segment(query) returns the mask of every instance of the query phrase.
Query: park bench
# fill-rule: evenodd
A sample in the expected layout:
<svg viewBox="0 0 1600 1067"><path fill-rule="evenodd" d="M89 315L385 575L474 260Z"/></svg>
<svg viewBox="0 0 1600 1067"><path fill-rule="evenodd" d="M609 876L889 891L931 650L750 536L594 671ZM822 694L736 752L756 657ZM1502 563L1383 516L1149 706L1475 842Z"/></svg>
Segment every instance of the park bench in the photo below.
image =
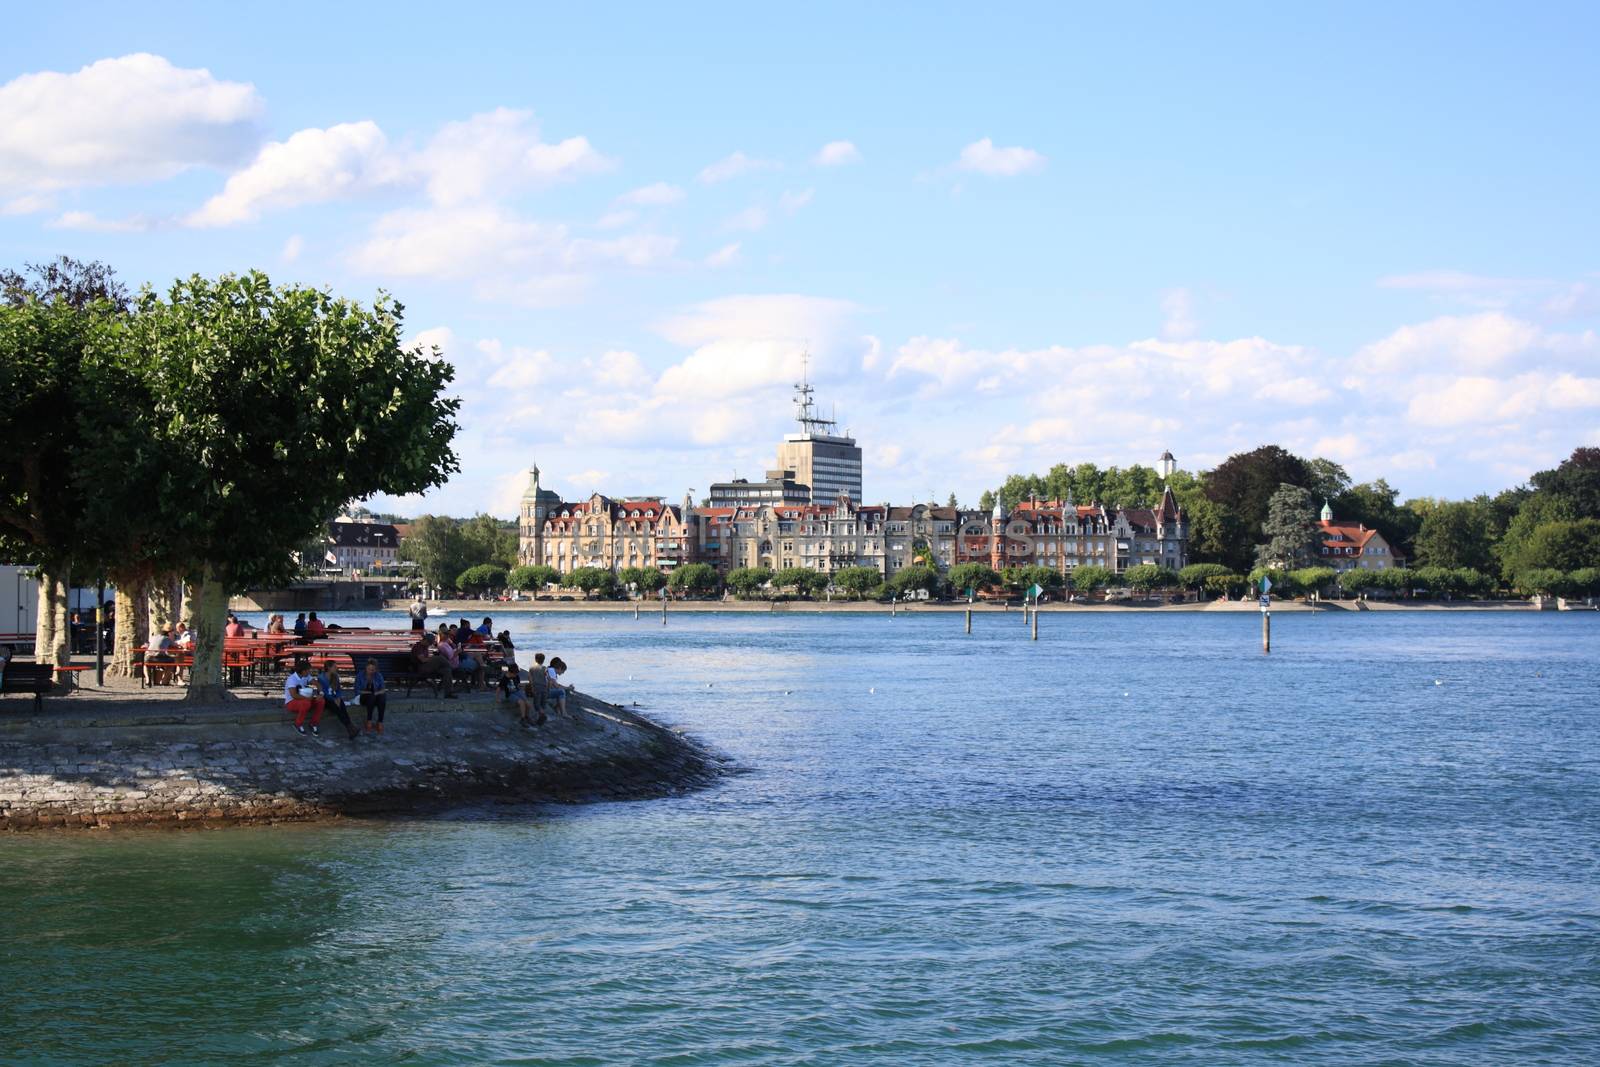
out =
<svg viewBox="0 0 1600 1067"><path fill-rule="evenodd" d="M0 678L0 692L32 692L34 696L34 713L41 712L43 696L55 687L54 670L51 664L23 663L12 661L7 663Z"/></svg>

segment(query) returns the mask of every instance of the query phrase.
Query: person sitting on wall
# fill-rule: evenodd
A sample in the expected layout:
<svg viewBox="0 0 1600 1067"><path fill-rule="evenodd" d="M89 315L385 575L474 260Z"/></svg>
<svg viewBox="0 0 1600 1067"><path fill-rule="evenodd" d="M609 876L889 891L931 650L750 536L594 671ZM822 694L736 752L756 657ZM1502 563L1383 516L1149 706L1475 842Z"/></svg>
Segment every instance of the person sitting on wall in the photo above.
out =
<svg viewBox="0 0 1600 1067"><path fill-rule="evenodd" d="M566 673L567 667L561 657L553 657L549 662L546 674L549 697L553 702L557 714L566 716L567 699L573 686L563 684L560 679Z"/></svg>
<svg viewBox="0 0 1600 1067"><path fill-rule="evenodd" d="M425 681L431 678L437 678L442 682L444 698L455 699L452 669L448 660L438 652L429 636L424 632L411 647L410 654L413 670L418 680Z"/></svg>
<svg viewBox="0 0 1600 1067"><path fill-rule="evenodd" d="M481 688L484 681L484 669L480 662L470 655L462 655L454 642L447 626L441 626L438 651L450 665L452 671L467 674L471 680L472 685Z"/></svg>
<svg viewBox="0 0 1600 1067"><path fill-rule="evenodd" d="M337 666L326 664L318 676L319 689L326 708L331 709L344 726L350 740L354 741L360 732L352 723L348 714L346 700L342 688L342 681Z"/></svg>
<svg viewBox="0 0 1600 1067"><path fill-rule="evenodd" d="M304 636L310 639L321 638L326 632L325 624L319 619L316 612L312 611L306 621Z"/></svg>
<svg viewBox="0 0 1600 1067"><path fill-rule="evenodd" d="M307 732L305 722L307 715L311 717L310 732L314 735L319 734L319 724L324 708L324 702L317 679L310 669L308 660L302 657L295 660L294 667L285 681L284 694L285 710L294 716L293 723L295 729L302 735Z"/></svg>
<svg viewBox="0 0 1600 1067"><path fill-rule="evenodd" d="M382 733L387 701L384 676L379 672L376 659L369 658L362 673L357 677L355 686L359 701L366 713L366 720L364 729L368 732Z"/></svg>
<svg viewBox="0 0 1600 1067"><path fill-rule="evenodd" d="M541 652L534 654L533 663L528 675L527 688L533 710L539 714L538 723L546 721L545 710L548 699L548 680L545 654Z"/></svg>

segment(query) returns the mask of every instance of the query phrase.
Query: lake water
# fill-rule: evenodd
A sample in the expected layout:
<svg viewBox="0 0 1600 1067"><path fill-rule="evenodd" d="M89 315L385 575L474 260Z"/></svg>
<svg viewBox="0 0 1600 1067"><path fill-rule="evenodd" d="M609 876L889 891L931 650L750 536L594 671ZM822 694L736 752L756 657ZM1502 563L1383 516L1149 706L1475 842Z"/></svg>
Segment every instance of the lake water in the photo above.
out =
<svg viewBox="0 0 1600 1067"><path fill-rule="evenodd" d="M582 807L470 809L442 819L192 832L151 832L0 838L0 1062L139 1064L162 1062L641 1064L1499 1064L1600 1063L1600 616L1571 614L1277 615L1269 658L1254 614L1045 615L1039 642L1028 642L1020 614L980 616L969 638L958 615L673 615L501 614L526 662L535 649L561 653L578 688L642 708L730 753L750 771L691 797ZM390 745L403 748L404 715L391 715Z"/></svg>

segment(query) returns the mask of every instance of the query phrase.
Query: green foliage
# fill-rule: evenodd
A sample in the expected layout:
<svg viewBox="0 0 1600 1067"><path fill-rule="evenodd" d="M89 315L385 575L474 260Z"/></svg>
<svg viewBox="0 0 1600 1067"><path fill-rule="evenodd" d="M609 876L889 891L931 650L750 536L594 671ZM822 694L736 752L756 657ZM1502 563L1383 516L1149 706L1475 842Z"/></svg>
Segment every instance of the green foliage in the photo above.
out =
<svg viewBox="0 0 1600 1067"><path fill-rule="evenodd" d="M1380 583L1373 577L1380 572L1359 568L1354 568L1340 573L1338 580L1340 588L1346 593L1357 594L1372 589L1380 587Z"/></svg>
<svg viewBox="0 0 1600 1067"><path fill-rule="evenodd" d="M1304 487L1312 483L1312 474L1304 460L1275 445L1266 445L1246 453L1235 454L1204 477L1205 494L1215 507L1214 555L1208 552L1211 561L1225 563L1238 572L1248 569L1254 561L1252 547L1268 516L1268 502L1284 484Z"/></svg>
<svg viewBox="0 0 1600 1067"><path fill-rule="evenodd" d="M1007 568L1000 577L1008 590L1024 596L1035 583L1042 589L1047 591L1059 589L1065 585L1066 579L1064 575L1050 567L1041 565L1026 565Z"/></svg>
<svg viewBox="0 0 1600 1067"><path fill-rule="evenodd" d="M949 569L947 579L959 595L965 596L969 589L976 593L983 590L997 586L1001 583L1001 576L988 565L975 562L969 562L955 565Z"/></svg>
<svg viewBox="0 0 1600 1067"><path fill-rule="evenodd" d="M882 584L882 577L876 569L868 567L846 567L833 574L832 582L835 587L850 595L852 599L859 599L865 594Z"/></svg>
<svg viewBox="0 0 1600 1067"><path fill-rule="evenodd" d="M711 565L703 563L694 563L682 566L674 570L669 579L669 586L672 590L688 595L701 596L713 594L717 589L719 584L717 573Z"/></svg>
<svg viewBox="0 0 1600 1067"><path fill-rule="evenodd" d="M1295 570L1290 576L1292 584L1298 589L1307 593L1314 592L1323 593L1332 585L1338 573L1334 568L1321 566L1312 566Z"/></svg>
<svg viewBox="0 0 1600 1067"><path fill-rule="evenodd" d="M1422 516L1409 505L1396 504L1398 493L1382 478L1375 481L1351 486L1330 501L1337 521L1352 523L1378 530L1394 551L1410 555L1413 541L1422 521Z"/></svg>
<svg viewBox="0 0 1600 1067"><path fill-rule="evenodd" d="M532 564L514 567L508 574L507 583L511 588L531 593L537 598L538 593L548 585L560 581L560 573L553 567L543 564Z"/></svg>
<svg viewBox="0 0 1600 1067"><path fill-rule="evenodd" d="M1045 476L1013 474L1000 487L1000 498L1008 510L1033 496L1043 500L1065 500L1069 495L1078 503L1100 503L1110 507L1152 506L1160 500L1162 481L1156 469L1136 464L1126 468L1111 467L1102 471L1094 463L1081 463L1075 466L1056 464ZM980 507L987 510L993 507L993 494L987 494L987 501L980 501Z"/></svg>
<svg viewBox="0 0 1600 1067"><path fill-rule="evenodd" d="M1568 595L1582 597L1600 596L1600 567L1587 567L1577 569L1567 576Z"/></svg>
<svg viewBox="0 0 1600 1067"><path fill-rule="evenodd" d="M473 593L502 590L507 586L508 573L506 569L495 564L480 564L468 568L457 577L454 584L457 588Z"/></svg>
<svg viewBox="0 0 1600 1067"><path fill-rule="evenodd" d="M1147 594L1159 588L1170 588L1179 584L1180 579L1176 571L1154 564L1140 564L1127 569L1123 576L1123 581L1132 589L1141 593Z"/></svg>
<svg viewBox="0 0 1600 1067"><path fill-rule="evenodd" d="M1236 598L1244 593L1247 587L1247 580L1244 576L1230 573L1210 574L1203 579L1202 586L1205 593L1213 598L1224 596L1231 598Z"/></svg>
<svg viewBox="0 0 1600 1067"><path fill-rule="evenodd" d="M1579 447L1555 469L1535 473L1529 481L1536 492L1560 502L1574 518L1600 518L1600 447Z"/></svg>
<svg viewBox="0 0 1600 1067"><path fill-rule="evenodd" d="M1184 567L1178 573L1179 584L1188 589L1199 589L1206 586L1206 582L1212 578L1232 575L1228 568L1220 564L1212 563L1195 563Z"/></svg>
<svg viewBox="0 0 1600 1067"><path fill-rule="evenodd" d="M1413 541L1413 551L1419 564L1448 568L1467 567L1486 571L1493 568L1494 514L1488 498L1481 496L1472 500L1427 502L1423 505L1420 526Z"/></svg>
<svg viewBox="0 0 1600 1067"><path fill-rule="evenodd" d="M412 522L409 535L400 543L398 555L400 559L415 562L421 577L430 585L438 589L453 589L456 576L475 564L488 561L471 558L468 552L466 541L456 520L444 516L424 515Z"/></svg>
<svg viewBox="0 0 1600 1067"><path fill-rule="evenodd" d="M649 567L624 567L618 573L618 579L623 587L632 586L637 593L647 596L654 594L665 587L667 583L667 576L657 568Z"/></svg>
<svg viewBox="0 0 1600 1067"><path fill-rule="evenodd" d="M1505 564L1514 574L1536 569L1553 569L1568 571L1600 565L1600 519L1585 518L1568 521L1544 522L1535 527L1506 554Z"/></svg>
<svg viewBox="0 0 1600 1067"><path fill-rule="evenodd" d="M768 567L743 567L732 570L726 577L726 586L741 598L749 598L771 581L773 573Z"/></svg>
<svg viewBox="0 0 1600 1067"><path fill-rule="evenodd" d="M1089 593L1109 587L1118 582L1118 576L1113 569L1098 565L1087 565L1077 567L1068 574L1072 587L1079 592Z"/></svg>
<svg viewBox="0 0 1600 1067"><path fill-rule="evenodd" d="M1556 595L1565 587L1567 576L1562 571L1552 568L1530 568L1517 576L1514 583L1517 590L1525 595Z"/></svg>
<svg viewBox="0 0 1600 1067"><path fill-rule="evenodd" d="M461 524L460 531L468 558L474 563L493 563L509 568L516 564L519 542L518 530L515 522L501 520L487 514L481 513Z"/></svg>
<svg viewBox="0 0 1600 1067"><path fill-rule="evenodd" d="M566 587L581 590L587 598L597 593L604 597L614 595L618 589L617 576L608 569L597 567L579 567L564 577L563 583Z"/></svg>
<svg viewBox="0 0 1600 1067"><path fill-rule="evenodd" d="M1258 564L1286 567L1303 566L1316 555L1319 543L1318 524L1319 509L1309 491L1299 486L1284 483L1269 499L1267 516L1261 528L1266 540L1256 550Z"/></svg>
<svg viewBox="0 0 1600 1067"><path fill-rule="evenodd" d="M1331 502L1346 492L1351 486L1350 478L1343 466L1334 461L1318 457L1305 462L1310 481L1305 486L1312 494L1314 499L1319 505L1323 501Z"/></svg>
<svg viewBox="0 0 1600 1067"><path fill-rule="evenodd" d="M789 567L778 571L771 581L775 587L794 591L797 595L814 597L827 588L828 577L810 568L800 567Z"/></svg>
<svg viewBox="0 0 1600 1067"><path fill-rule="evenodd" d="M937 570L926 565L914 565L900 569L886 583L890 592L896 596L903 597L912 592L925 591L931 595L936 594L942 585L942 580Z"/></svg>

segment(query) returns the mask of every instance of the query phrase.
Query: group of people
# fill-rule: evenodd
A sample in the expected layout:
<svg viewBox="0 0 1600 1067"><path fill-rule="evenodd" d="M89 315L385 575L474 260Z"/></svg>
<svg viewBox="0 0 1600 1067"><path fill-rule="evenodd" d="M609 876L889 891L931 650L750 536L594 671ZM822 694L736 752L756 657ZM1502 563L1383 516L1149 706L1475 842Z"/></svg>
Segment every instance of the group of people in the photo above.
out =
<svg viewBox="0 0 1600 1067"><path fill-rule="evenodd" d="M178 669L178 652L192 650L195 636L182 619L172 625L162 627L158 638L152 650L146 652L144 656L146 681L153 685L170 685L175 680Z"/></svg>
<svg viewBox="0 0 1600 1067"><path fill-rule="evenodd" d="M558 715L565 715L567 698L572 687L560 682L568 667L560 657L552 657L547 664L544 653L536 653L525 682L515 658L515 649L509 631L504 631L497 637L503 652L504 672L501 679L501 691L497 701L502 703L514 699L517 705L519 726L530 729L547 721L546 707L551 706ZM536 720L530 717L532 713L538 714Z"/></svg>
<svg viewBox="0 0 1600 1067"><path fill-rule="evenodd" d="M318 735L320 722L325 711L331 710L344 727L350 740L354 740L364 732L382 735L387 705L385 680L375 659L368 659L362 671L357 676L351 689L347 691L337 667L329 664L318 670L313 670L308 659L300 656L285 681L284 694L285 710L293 716L294 728L301 734L307 733L307 718L311 735ZM365 712L364 726L358 728L350 718L349 705L352 697Z"/></svg>

